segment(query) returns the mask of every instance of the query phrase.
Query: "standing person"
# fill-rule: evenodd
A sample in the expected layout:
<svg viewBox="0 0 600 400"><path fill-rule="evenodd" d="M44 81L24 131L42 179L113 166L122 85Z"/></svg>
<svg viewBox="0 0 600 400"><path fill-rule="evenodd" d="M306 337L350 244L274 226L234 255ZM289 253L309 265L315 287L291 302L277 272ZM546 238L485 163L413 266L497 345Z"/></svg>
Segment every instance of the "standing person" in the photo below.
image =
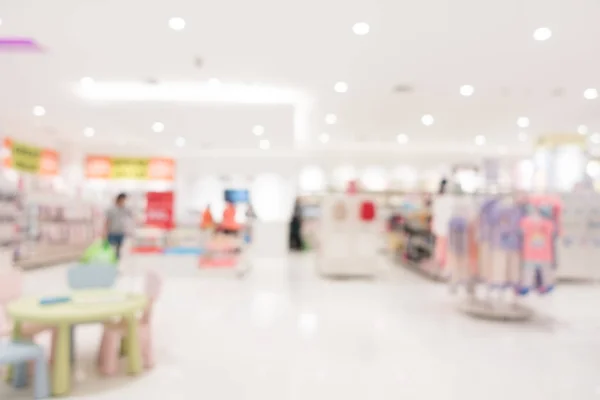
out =
<svg viewBox="0 0 600 400"><path fill-rule="evenodd" d="M236 234L240 229L240 224L236 222L236 209L235 205L231 202L227 202L226 206L223 213L223 218L220 226L223 231L226 235L232 235Z"/></svg>
<svg viewBox="0 0 600 400"><path fill-rule="evenodd" d="M125 238L128 225L131 220L131 212L126 207L127 194L121 193L116 197L114 206L108 209L106 213L106 226L105 230L107 239L110 244L115 247L118 260L120 257L120 251Z"/></svg>
<svg viewBox="0 0 600 400"><path fill-rule="evenodd" d="M303 244L301 232L302 230L302 211L299 199L297 198L295 202L293 214L290 224L290 241L289 245L291 250L299 251L302 250Z"/></svg>

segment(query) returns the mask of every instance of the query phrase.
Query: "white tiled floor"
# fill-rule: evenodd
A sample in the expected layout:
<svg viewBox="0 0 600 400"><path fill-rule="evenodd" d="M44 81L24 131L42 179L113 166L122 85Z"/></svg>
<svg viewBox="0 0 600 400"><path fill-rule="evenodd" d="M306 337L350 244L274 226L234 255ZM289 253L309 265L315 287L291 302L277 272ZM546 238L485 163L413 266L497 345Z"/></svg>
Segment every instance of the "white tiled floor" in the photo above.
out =
<svg viewBox="0 0 600 400"><path fill-rule="evenodd" d="M157 367L141 377L101 380L94 375L93 361L100 333L100 327L85 327L77 330L78 362L72 399L132 399L283 400L358 399L459 400L553 399L575 400L600 399L600 286L561 286L552 297L530 300L540 316L534 323L522 325L484 322L470 319L456 311L452 299L443 285L433 284L402 270L384 271L380 280L338 282L326 281L316 277L311 256L292 256L286 259L257 261L253 270L245 279L236 279L234 275L211 276L194 270L192 260L177 258L147 260L166 272L166 288L157 308L155 323ZM63 268L54 268L27 273L27 292L32 293L59 291L65 287ZM31 392L17 393L0 383L0 400L31 399ZM122 278L123 288L132 287L130 278Z"/></svg>

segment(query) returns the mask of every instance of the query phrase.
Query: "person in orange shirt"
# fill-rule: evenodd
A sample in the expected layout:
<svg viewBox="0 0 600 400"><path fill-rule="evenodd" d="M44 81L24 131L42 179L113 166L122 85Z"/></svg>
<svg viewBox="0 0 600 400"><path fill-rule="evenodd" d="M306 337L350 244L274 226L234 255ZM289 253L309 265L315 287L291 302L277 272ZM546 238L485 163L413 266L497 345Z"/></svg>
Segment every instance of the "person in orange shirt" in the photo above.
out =
<svg viewBox="0 0 600 400"><path fill-rule="evenodd" d="M223 213L223 219L221 225L222 230L227 234L238 233L240 226L235 220L236 211L234 203L228 202Z"/></svg>
<svg viewBox="0 0 600 400"><path fill-rule="evenodd" d="M202 219L200 227L203 230L208 230L213 228L214 227L214 223L211 212L210 211L210 206L207 206L204 211L202 215Z"/></svg>

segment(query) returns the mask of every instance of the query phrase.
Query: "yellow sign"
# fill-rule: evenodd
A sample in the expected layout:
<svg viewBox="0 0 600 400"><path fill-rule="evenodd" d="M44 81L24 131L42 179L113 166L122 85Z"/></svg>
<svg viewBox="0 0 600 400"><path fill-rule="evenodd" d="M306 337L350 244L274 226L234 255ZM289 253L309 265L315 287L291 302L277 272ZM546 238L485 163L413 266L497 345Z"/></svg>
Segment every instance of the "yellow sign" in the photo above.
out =
<svg viewBox="0 0 600 400"><path fill-rule="evenodd" d="M116 157L112 158L111 179L122 179L143 180L148 179L149 158L132 158Z"/></svg>
<svg viewBox="0 0 600 400"><path fill-rule="evenodd" d="M571 134L556 134L546 135L539 138L537 144L540 147L555 147L572 145L577 146L585 147L587 143L586 136L575 133Z"/></svg>
<svg viewBox="0 0 600 400"><path fill-rule="evenodd" d="M54 150L30 145L19 142L15 142L9 138L5 138L3 146L6 153L3 159L3 163L4 167L28 173L49 176L54 176L58 175L60 163L60 158L58 153Z"/></svg>
<svg viewBox="0 0 600 400"><path fill-rule="evenodd" d="M42 148L36 147L13 141L11 150L12 150L11 158L12 162L12 167L17 170L30 173L38 173L40 169L41 161L43 150Z"/></svg>

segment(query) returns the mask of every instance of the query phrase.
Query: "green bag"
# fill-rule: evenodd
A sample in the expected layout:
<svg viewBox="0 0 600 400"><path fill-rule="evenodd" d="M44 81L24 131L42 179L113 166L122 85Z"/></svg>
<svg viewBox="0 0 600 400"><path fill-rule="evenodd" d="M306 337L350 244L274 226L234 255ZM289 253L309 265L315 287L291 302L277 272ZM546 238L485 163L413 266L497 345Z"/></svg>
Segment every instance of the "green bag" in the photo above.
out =
<svg viewBox="0 0 600 400"><path fill-rule="evenodd" d="M91 245L86 249L80 261L85 264L106 264L117 265L117 257L115 249L113 248L107 240L97 240Z"/></svg>

